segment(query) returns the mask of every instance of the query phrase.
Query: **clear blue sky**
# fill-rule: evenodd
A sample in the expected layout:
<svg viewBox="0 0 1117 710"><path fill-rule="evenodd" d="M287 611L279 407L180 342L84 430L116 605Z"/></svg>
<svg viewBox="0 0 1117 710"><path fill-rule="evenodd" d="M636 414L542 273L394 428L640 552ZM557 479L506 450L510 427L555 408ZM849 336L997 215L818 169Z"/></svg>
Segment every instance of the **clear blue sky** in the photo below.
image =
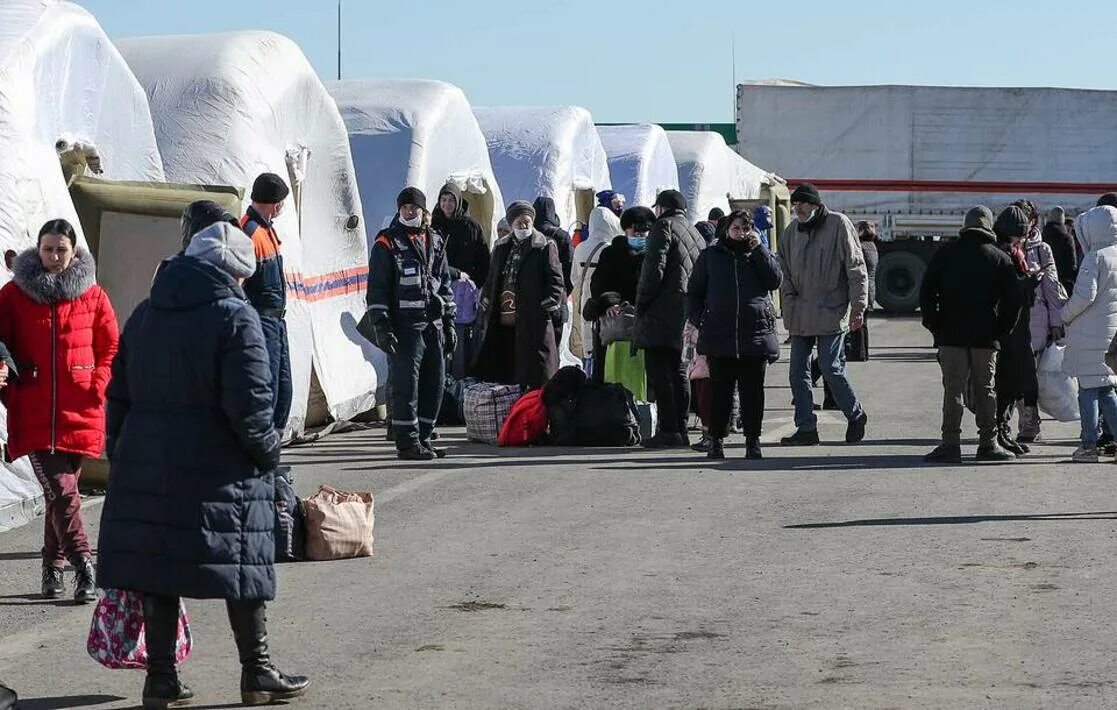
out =
<svg viewBox="0 0 1117 710"><path fill-rule="evenodd" d="M579 104L589 108L598 122L724 122L733 120L731 38L736 38L737 79L791 78L818 84L920 84L1116 88L1113 43L1117 27L1112 3L1084 0L1063 3L999 0L939 0L913 3L877 0L750 2L746 0L674 0L670 2L579 0L481 0L477 2L344 0L344 78L413 77L444 79L462 87L474 105ZM77 0L97 17L111 37L269 29L294 38L324 80L336 76L336 0Z"/></svg>

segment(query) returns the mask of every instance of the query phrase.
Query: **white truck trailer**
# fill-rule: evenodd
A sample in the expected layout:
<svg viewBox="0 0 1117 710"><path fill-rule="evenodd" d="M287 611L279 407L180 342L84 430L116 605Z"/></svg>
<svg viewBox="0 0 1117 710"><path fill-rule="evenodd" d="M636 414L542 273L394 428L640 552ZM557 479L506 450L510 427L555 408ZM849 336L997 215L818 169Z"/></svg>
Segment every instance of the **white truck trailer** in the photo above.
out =
<svg viewBox="0 0 1117 710"><path fill-rule="evenodd" d="M919 287L927 261L941 239L955 237L968 207L982 203L996 211L1020 197L1034 201L1042 211L1061 204L1071 216L1094 205L1099 194L1117 190L1117 91L1029 88L985 88L890 86L823 87L780 81L741 84L737 88L738 150L744 157L785 177L792 189L801 182L811 182L820 190L827 205L857 219L876 220L881 238L881 260L877 274L877 301L893 312L913 312L918 306Z"/></svg>

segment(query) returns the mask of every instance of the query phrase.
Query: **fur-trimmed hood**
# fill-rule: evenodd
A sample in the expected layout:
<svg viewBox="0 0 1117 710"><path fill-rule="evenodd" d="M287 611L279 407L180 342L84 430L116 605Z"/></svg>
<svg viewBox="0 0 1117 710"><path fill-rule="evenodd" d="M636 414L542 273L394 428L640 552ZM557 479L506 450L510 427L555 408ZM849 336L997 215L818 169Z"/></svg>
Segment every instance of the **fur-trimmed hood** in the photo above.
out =
<svg viewBox="0 0 1117 710"><path fill-rule="evenodd" d="M43 267L37 248L31 248L24 251L15 258L12 265L14 283L32 300L41 304L53 304L76 299L83 294L96 283L96 266L92 256L85 248L77 247L74 257L69 267L59 275L52 274Z"/></svg>

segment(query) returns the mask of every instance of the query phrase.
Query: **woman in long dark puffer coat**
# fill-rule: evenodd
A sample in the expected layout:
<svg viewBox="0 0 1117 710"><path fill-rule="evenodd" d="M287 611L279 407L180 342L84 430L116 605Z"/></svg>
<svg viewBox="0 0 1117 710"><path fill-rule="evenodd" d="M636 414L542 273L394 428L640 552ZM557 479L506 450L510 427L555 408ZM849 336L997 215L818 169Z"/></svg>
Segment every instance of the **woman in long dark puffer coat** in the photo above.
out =
<svg viewBox="0 0 1117 710"><path fill-rule="evenodd" d="M276 595L273 472L278 462L280 442L273 425L270 369L261 324L239 284L256 270L252 240L230 224L220 222L195 235L183 255L167 262L154 281L149 299L138 305L124 328L108 391L107 444L111 473L100 525L98 586L142 592L149 665L143 693L144 708L161 708L190 699L192 692L180 682L174 664L179 598L225 599L242 666L241 693L244 704L258 705L302 695L310 681L283 674L270 663L264 603Z"/></svg>
<svg viewBox="0 0 1117 710"><path fill-rule="evenodd" d="M776 360L779 352L775 314L770 295L782 283L782 274L776 259L761 243L749 212L735 211L719 223L716 241L699 255L687 287L688 321L699 329L697 352L707 357L710 374L710 446L707 456L714 459L724 458L723 441L728 434L735 388L739 391L747 459L762 459L760 440L765 403L764 382L767 365Z"/></svg>

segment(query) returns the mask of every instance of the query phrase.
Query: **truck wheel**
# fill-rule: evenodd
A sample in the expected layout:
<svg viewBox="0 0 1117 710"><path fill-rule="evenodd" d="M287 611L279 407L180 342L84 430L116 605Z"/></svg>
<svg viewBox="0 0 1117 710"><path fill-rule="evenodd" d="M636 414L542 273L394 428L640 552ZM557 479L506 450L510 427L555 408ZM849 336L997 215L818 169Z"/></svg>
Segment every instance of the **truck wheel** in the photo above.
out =
<svg viewBox="0 0 1117 710"><path fill-rule="evenodd" d="M921 284L926 270L926 264L918 255L909 252L897 251L882 255L876 274L876 299L885 310L894 313L915 313L919 306Z"/></svg>

